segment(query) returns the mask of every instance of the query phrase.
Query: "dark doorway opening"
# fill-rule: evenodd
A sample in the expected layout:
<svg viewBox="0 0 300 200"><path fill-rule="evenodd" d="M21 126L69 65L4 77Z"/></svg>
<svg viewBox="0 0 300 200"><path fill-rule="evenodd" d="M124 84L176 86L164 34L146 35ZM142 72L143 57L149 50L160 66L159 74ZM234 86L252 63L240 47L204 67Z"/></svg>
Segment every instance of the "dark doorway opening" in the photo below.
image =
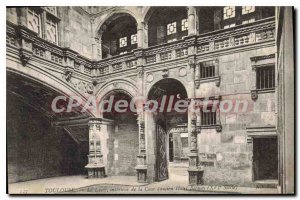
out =
<svg viewBox="0 0 300 200"><path fill-rule="evenodd" d="M274 180L278 179L278 148L277 137L270 137L266 138L253 138L253 163L254 177L254 181L259 180Z"/></svg>

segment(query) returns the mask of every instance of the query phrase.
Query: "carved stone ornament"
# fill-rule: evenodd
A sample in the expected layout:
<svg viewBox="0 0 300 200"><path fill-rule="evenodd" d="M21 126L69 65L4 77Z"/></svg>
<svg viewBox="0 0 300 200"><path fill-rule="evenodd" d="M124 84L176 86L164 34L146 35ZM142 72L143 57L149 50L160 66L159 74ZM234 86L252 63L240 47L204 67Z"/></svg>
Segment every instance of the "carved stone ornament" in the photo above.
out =
<svg viewBox="0 0 300 200"><path fill-rule="evenodd" d="M188 58L188 63L190 67L191 68L195 68L196 64L194 56Z"/></svg>
<svg viewBox="0 0 300 200"><path fill-rule="evenodd" d="M223 126L220 125L216 126L216 130L217 132L221 132L222 131L222 127Z"/></svg>
<svg viewBox="0 0 300 200"><path fill-rule="evenodd" d="M200 86L200 80L195 80L195 86L198 90Z"/></svg>
<svg viewBox="0 0 300 200"><path fill-rule="evenodd" d="M139 67L138 71L137 72L139 78L142 78L144 73L144 71L142 67Z"/></svg>
<svg viewBox="0 0 300 200"><path fill-rule="evenodd" d="M169 75L169 70L167 69L163 69L162 72L162 76L163 78L167 78Z"/></svg>
<svg viewBox="0 0 300 200"><path fill-rule="evenodd" d="M148 73L147 76L146 80L147 78L147 82L152 82L154 79L154 77L152 73Z"/></svg>
<svg viewBox="0 0 300 200"><path fill-rule="evenodd" d="M65 80L69 82L72 76L74 69L68 67L68 68L65 69Z"/></svg>
<svg viewBox="0 0 300 200"><path fill-rule="evenodd" d="M215 83L215 84L218 88L220 85L220 80L221 82L220 78L221 79L219 76Z"/></svg>
<svg viewBox="0 0 300 200"><path fill-rule="evenodd" d="M251 92L251 96L252 100L257 100L258 96L258 92L256 90L252 90Z"/></svg>
<svg viewBox="0 0 300 200"><path fill-rule="evenodd" d="M92 84L88 84L86 90L88 94L93 94L93 85Z"/></svg>
<svg viewBox="0 0 300 200"><path fill-rule="evenodd" d="M28 62L32 56L32 52L29 51L25 49L21 48L19 51L20 60L21 60L23 66L25 66Z"/></svg>

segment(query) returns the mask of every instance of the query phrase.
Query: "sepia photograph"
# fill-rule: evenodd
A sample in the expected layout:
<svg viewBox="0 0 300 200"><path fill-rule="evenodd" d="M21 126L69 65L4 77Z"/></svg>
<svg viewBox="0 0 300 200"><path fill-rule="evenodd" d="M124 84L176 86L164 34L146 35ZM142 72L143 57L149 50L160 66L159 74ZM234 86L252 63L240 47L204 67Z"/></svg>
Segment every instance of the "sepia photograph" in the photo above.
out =
<svg viewBox="0 0 300 200"><path fill-rule="evenodd" d="M202 6L21 6L6 6L6 103L6 173L7 195L30 195L35 194L58 195L151 194L170 194L220 195L229 194L258 195L295 195L295 184L295 82L294 29L295 11L293 6L260 6L254 5Z"/></svg>

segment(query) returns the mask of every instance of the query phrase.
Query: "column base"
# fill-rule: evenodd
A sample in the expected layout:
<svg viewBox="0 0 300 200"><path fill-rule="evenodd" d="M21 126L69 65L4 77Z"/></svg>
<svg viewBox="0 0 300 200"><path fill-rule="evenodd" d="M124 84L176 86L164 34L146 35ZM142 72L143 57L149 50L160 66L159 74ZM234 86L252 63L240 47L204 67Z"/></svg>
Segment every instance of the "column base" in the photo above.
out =
<svg viewBox="0 0 300 200"><path fill-rule="evenodd" d="M93 164L89 164L84 167L86 168L88 172L88 177L86 178L102 178L106 177L105 169L104 165L97 165Z"/></svg>
<svg viewBox="0 0 300 200"><path fill-rule="evenodd" d="M145 165L137 165L135 168L137 172L137 179L138 183L147 183L147 166Z"/></svg>
<svg viewBox="0 0 300 200"><path fill-rule="evenodd" d="M204 184L203 177L204 170L203 169L195 168L190 168L188 169L189 177L189 185L202 185Z"/></svg>

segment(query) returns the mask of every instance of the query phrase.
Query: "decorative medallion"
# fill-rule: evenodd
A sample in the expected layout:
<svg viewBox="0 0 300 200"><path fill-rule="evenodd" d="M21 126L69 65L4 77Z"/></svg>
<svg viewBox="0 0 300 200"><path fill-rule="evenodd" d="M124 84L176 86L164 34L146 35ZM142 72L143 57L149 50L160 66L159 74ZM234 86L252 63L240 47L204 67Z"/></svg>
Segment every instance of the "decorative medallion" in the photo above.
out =
<svg viewBox="0 0 300 200"><path fill-rule="evenodd" d="M152 73L148 73L147 76L146 80L148 81L146 82L151 82L155 79L154 78Z"/></svg>
<svg viewBox="0 0 300 200"><path fill-rule="evenodd" d="M179 76L181 77L186 76L187 72L186 68L184 67L183 67L179 69Z"/></svg>

